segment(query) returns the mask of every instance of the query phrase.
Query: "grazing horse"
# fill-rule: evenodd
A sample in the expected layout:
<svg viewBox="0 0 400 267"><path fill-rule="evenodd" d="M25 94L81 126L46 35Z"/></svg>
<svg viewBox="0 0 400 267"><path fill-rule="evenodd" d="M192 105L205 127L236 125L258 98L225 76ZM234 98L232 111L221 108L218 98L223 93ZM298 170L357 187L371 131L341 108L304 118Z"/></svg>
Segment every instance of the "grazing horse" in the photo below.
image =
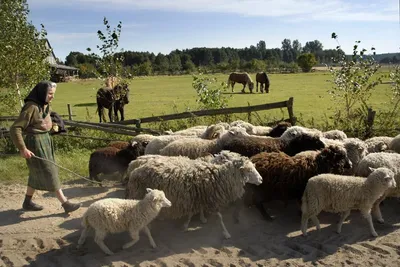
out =
<svg viewBox="0 0 400 267"><path fill-rule="evenodd" d="M112 115L114 109L114 115L117 122L118 120L118 111L120 111L121 117L121 121L125 120L124 119L124 105L129 103L129 90L128 85L124 84L118 84L113 88L107 87L103 87L98 90L96 96L99 118L100 124L102 121L102 117L105 122L105 117L103 114L103 110L104 108L108 109L108 113L110 122L114 121L113 120Z"/></svg>
<svg viewBox="0 0 400 267"><path fill-rule="evenodd" d="M231 84L232 88L232 92L234 92L234 86L236 82L239 83L243 84L243 88L241 92L244 93L245 93L245 88L247 84L248 86L251 94L253 92L254 84L249 74L245 72L246 73L240 73L234 72L229 75L229 76L227 84L228 84L228 88Z"/></svg>
<svg viewBox="0 0 400 267"><path fill-rule="evenodd" d="M265 73L267 72L260 72L256 74L256 92L258 92L258 85L260 82L260 92L263 93L263 86L265 83L265 92L268 93L269 93L270 82L267 74Z"/></svg>

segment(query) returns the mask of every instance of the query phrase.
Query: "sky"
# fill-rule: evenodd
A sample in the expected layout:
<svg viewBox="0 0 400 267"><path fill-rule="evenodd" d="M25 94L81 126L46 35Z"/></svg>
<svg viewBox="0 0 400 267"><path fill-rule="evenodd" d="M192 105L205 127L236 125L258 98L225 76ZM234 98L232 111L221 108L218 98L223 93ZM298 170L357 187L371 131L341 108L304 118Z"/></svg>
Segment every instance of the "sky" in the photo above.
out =
<svg viewBox="0 0 400 267"><path fill-rule="evenodd" d="M116 27L119 21L123 22L118 51L138 51L168 54L175 49L183 50L198 47L224 47L243 48L255 45L261 40L265 41L267 48L281 48L283 39L298 40L304 46L308 41L319 40L325 49L333 49L339 44L346 53L351 53L355 41L361 41L360 47L367 49L374 47L377 53L387 53L400 52L400 13L399 8L400 0L226 0L68 0L64 1L52 0L27 0L30 9L29 20L36 26L43 24L48 34L48 38L56 56L63 61L72 50L88 54L86 48L91 48L93 52L97 52L96 46L102 44L97 35L98 30L105 31L102 18L107 17L112 29ZM337 42L330 37L334 31L338 36Z"/></svg>

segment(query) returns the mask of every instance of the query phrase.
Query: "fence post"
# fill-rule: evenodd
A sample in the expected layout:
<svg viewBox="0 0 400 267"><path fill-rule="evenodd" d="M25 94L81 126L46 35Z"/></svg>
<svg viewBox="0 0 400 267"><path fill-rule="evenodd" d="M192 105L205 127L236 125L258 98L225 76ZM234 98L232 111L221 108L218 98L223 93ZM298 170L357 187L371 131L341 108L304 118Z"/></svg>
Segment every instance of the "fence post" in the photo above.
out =
<svg viewBox="0 0 400 267"><path fill-rule="evenodd" d="M139 119L137 119L135 123L135 124L137 128L141 128L141 120Z"/></svg>
<svg viewBox="0 0 400 267"><path fill-rule="evenodd" d="M67 104L68 112L69 120L72 120L72 112L70 104L69 103Z"/></svg>
<svg viewBox="0 0 400 267"><path fill-rule="evenodd" d="M368 113L366 121L366 130L364 138L366 139L372 137L373 135L373 128L374 120L376 113L372 108L368 108Z"/></svg>
<svg viewBox="0 0 400 267"><path fill-rule="evenodd" d="M247 115L248 117L248 122L251 123L252 123L251 112L250 110ZM250 104L248 101L248 105L250 108Z"/></svg>
<svg viewBox="0 0 400 267"><path fill-rule="evenodd" d="M296 121L296 119L293 112L293 99L294 101L293 97L290 97L288 101L287 102L287 106L289 117L290 123L293 125L295 125Z"/></svg>

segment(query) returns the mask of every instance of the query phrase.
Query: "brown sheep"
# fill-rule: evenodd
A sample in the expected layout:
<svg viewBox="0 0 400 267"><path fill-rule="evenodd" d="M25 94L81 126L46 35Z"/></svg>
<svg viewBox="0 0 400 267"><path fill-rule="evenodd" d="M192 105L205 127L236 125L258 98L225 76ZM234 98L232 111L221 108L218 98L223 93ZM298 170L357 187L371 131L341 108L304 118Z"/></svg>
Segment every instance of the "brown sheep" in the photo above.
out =
<svg viewBox="0 0 400 267"><path fill-rule="evenodd" d="M257 170L263 178L263 183L258 186L253 186L247 185L244 200L245 204L250 205L254 204L259 209L261 213L267 220L272 219L263 208L263 202L271 200L283 200L286 206L289 200L294 199L300 202L308 180L312 177L319 174L324 173L343 174L347 169L351 168L351 163L344 148L340 146L331 145L319 151L309 151L298 154L292 157L282 152L260 153L250 158L255 165Z"/></svg>
<svg viewBox="0 0 400 267"><path fill-rule="evenodd" d="M243 84L243 88L241 92L244 93L245 93L245 88L247 84L248 86L251 94L253 92L254 84L249 74L245 72L246 73L240 73L234 72L229 75L228 82L227 81L228 87L231 86L232 86L232 92L234 92L234 87L235 83L239 83Z"/></svg>

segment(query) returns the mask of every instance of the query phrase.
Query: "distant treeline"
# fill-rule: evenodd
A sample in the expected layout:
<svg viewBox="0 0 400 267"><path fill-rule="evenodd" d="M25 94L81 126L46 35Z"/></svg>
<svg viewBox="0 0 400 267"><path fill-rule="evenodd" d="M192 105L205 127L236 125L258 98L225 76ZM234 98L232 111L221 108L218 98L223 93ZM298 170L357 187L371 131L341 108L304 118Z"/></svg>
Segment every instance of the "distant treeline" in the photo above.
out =
<svg viewBox="0 0 400 267"><path fill-rule="evenodd" d="M177 74L191 73L197 71L208 72L224 72L240 70L241 71L253 72L264 70L270 73L279 72L298 72L299 68L296 62L297 57L303 53L312 53L319 64L333 64L335 60L345 53L341 50L331 49L323 49L322 43L317 40L311 41L302 46L298 40L283 39L281 48L267 49L265 41L260 41L254 46L239 49L227 47L217 48L196 48L181 50L175 50L166 55L159 53L156 55L153 53L128 51L117 53L113 56L123 58L124 74L133 76L150 75ZM98 57L95 53L88 54L84 54L80 52L71 52L66 58L65 64L79 68L81 78L87 78L98 77L101 70L98 64ZM400 53L394 54L384 54L375 56L376 60L383 63L399 63Z"/></svg>

